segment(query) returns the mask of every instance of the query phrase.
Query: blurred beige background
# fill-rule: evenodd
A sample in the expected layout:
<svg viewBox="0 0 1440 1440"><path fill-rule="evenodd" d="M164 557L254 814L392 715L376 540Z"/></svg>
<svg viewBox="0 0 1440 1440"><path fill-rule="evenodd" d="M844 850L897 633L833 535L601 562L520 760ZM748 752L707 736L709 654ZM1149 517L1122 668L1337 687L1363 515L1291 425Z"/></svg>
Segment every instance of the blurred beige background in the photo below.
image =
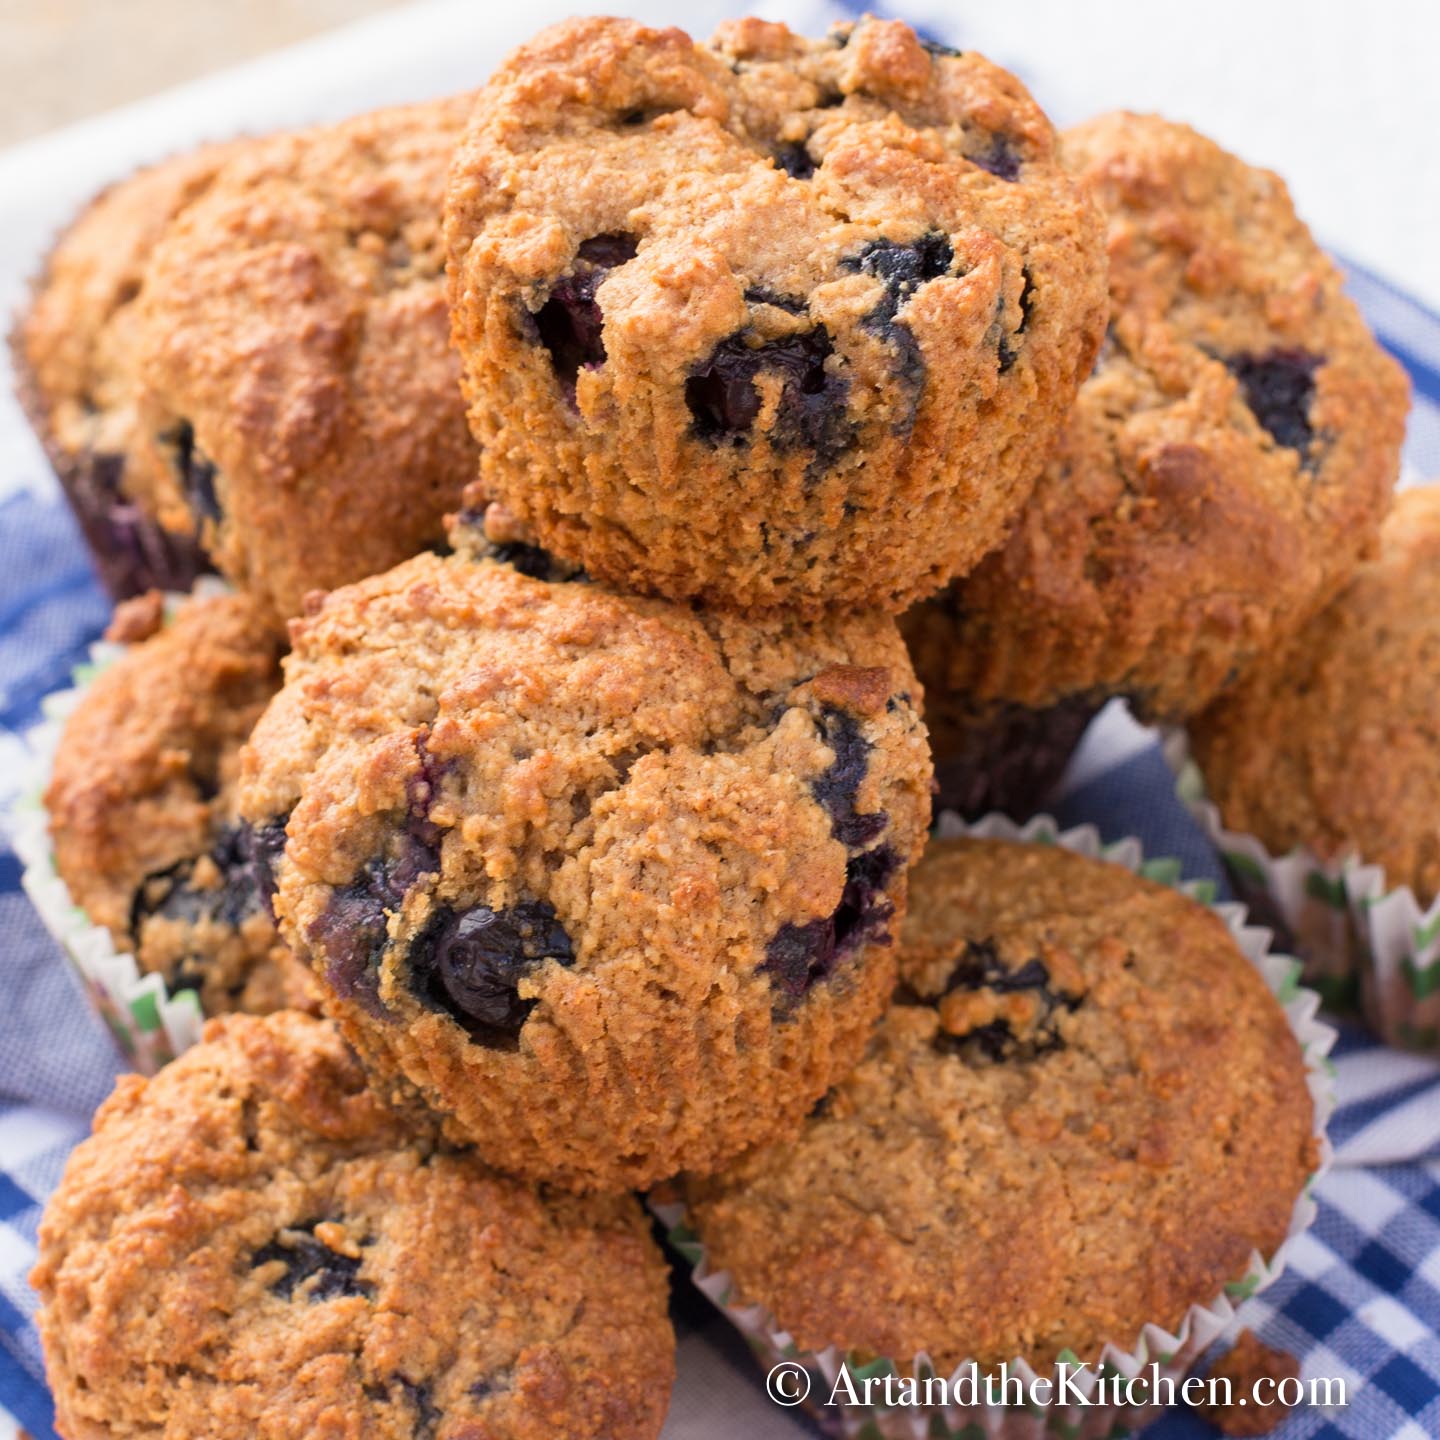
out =
<svg viewBox="0 0 1440 1440"><path fill-rule="evenodd" d="M0 145L8 144L155 92L391 6L399 0L184 0L0 0Z"/></svg>

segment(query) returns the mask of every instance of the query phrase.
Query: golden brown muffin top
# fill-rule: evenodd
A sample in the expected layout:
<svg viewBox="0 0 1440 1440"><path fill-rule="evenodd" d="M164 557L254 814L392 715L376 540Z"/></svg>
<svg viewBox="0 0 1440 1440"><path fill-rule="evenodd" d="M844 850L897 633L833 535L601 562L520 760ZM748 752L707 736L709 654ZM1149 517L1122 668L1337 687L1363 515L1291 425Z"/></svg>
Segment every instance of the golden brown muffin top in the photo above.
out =
<svg viewBox="0 0 1440 1440"><path fill-rule="evenodd" d="M508 57L484 90L457 156L446 207L454 329L487 484L548 549L618 587L745 610L899 609L995 545L1025 495L1101 338L1104 310L1100 219L1060 162L1053 128L1018 79L981 56L926 43L901 21L869 18L814 41L755 18L725 23L709 43L621 19L587 18L552 26Z"/></svg>
<svg viewBox="0 0 1440 1440"><path fill-rule="evenodd" d="M476 453L465 423L444 293L441 209L449 158L471 102L456 98L380 111L333 126L274 137L237 154L214 185L167 228L149 265L135 334L143 453L134 483L151 509L181 528L203 521L205 542L226 577L253 594L277 621L299 613L304 595L380 570L442 538L443 516L475 473Z"/></svg>
<svg viewBox="0 0 1440 1440"><path fill-rule="evenodd" d="M822 624L776 619L762 622L609 591L594 583L545 582L502 563L426 555L329 595L294 626L285 686L257 726L245 756L242 812L276 843L281 930L327 985L326 1003L378 1073L404 1076L502 1169L580 1188L629 1188L690 1168L708 1169L779 1126L795 1129L818 1095L857 1058L894 978L888 934L929 819L930 761L908 662L893 621L872 612Z"/></svg>
<svg viewBox="0 0 1440 1440"><path fill-rule="evenodd" d="M281 641L251 599L234 594L187 601L166 626L157 592L122 605L110 633L135 643L88 686L69 717L56 751L46 797L57 872L88 919L108 930L117 949L133 953L141 970L160 974L170 994L194 989L207 1014L239 1009L261 1013L288 1005L314 1005L311 981L278 939L236 805L240 747L281 681Z"/></svg>
<svg viewBox="0 0 1440 1440"><path fill-rule="evenodd" d="M132 903L143 878L207 851L222 828L235 824L240 748L281 681L282 643L245 596L226 595L188 601L170 623L134 646L93 680L65 724L45 797L58 872L78 905L128 949Z"/></svg>
<svg viewBox="0 0 1440 1440"><path fill-rule="evenodd" d="M1279 176L1246 164L1185 125L1123 112L1099 117L1064 134L1065 158L1091 187L1108 220L1111 324L1096 371L1085 384L1055 453L1006 544L943 597L917 609L906 625L935 704L949 693L1042 706L1077 695L1129 694L1148 715L1180 719L1208 701L1242 666L1328 601L1373 547L1397 474L1409 394L1403 371L1379 346L1343 287L1343 276L1312 240Z"/></svg>
<svg viewBox="0 0 1440 1440"><path fill-rule="evenodd" d="M652 1440L659 1433L673 1380L674 1338L667 1318L667 1271L632 1197L584 1202L543 1196L442 1145L425 1116L388 1110L365 1086L365 1075L332 1026L292 1013L212 1021L202 1042L150 1080L125 1076L72 1157L41 1222L40 1258L31 1278L43 1301L39 1324L61 1427L70 1440L259 1435L298 1440L329 1432L369 1440L518 1440L565 1435L581 1440Z"/></svg>
<svg viewBox="0 0 1440 1440"><path fill-rule="evenodd" d="M688 1185L692 1219L715 1267L732 1273L741 1303L759 1302L808 1350L834 1345L907 1363L924 1350L945 1374L967 1358L989 1367L1018 1357L1046 1366L1065 1348L1094 1361L1107 1341L1129 1350L1146 1322L1178 1327L1192 1303L1210 1303L1245 1272L1253 1250L1269 1256L1285 1237L1297 1197L1318 1162L1304 1061L1281 1008L1216 914L1180 893L1061 848L996 841L935 841L913 873L899 959L901 988L862 1065L832 1090L796 1144L753 1152L720 1176Z"/></svg>
<svg viewBox="0 0 1440 1440"><path fill-rule="evenodd" d="M146 168L102 191L58 238L35 285L33 300L12 335L23 402L47 445L61 457L87 452L123 457L134 447L137 307L151 254L167 227L212 184L219 169L245 142L207 146Z"/></svg>
<svg viewBox="0 0 1440 1440"><path fill-rule="evenodd" d="M1194 753L1227 827L1254 835L1276 856L1303 845L1328 862L1352 854L1384 868L1389 884L1410 886L1423 906L1440 896L1440 735L1434 681L1440 670L1440 485L1402 491L1382 530L1381 554L1362 567L1348 588L1310 624L1247 671L1240 684L1191 723Z"/></svg>

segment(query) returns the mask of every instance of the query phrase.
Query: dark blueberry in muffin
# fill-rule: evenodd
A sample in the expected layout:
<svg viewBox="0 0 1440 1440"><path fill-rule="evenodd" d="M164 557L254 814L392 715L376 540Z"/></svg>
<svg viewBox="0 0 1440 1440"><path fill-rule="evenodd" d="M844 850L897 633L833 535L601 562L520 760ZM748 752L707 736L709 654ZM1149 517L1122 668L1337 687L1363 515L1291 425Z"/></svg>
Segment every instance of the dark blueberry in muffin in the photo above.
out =
<svg viewBox="0 0 1440 1440"><path fill-rule="evenodd" d="M412 945L410 954L411 984L430 1004L450 1014L477 1042L499 1046L513 1042L536 1002L519 996L519 982L547 958L567 966L575 960L572 942L552 907L543 901L525 901L500 911L482 905L461 911L442 909Z"/></svg>
<svg viewBox="0 0 1440 1440"><path fill-rule="evenodd" d="M889 943L888 923L895 909L883 890L898 868L898 857L884 846L854 857L847 863L845 883L839 905L830 917L801 924L784 924L767 946L766 959L761 966L787 1003L801 999L814 984L832 974L839 960L869 943Z"/></svg>
<svg viewBox="0 0 1440 1440"><path fill-rule="evenodd" d="M1021 320L1013 334L1001 333L998 343L998 359L1000 372L1005 373L1012 367L1020 352L1021 339L1027 330L1033 311L1034 298L1030 273L1027 268L1023 273L1023 282L1019 301Z"/></svg>
<svg viewBox="0 0 1440 1440"><path fill-rule="evenodd" d="M791 314L802 315L808 312L808 302L802 298L783 294L765 287L750 287L745 291L744 298L750 305L770 305Z"/></svg>
<svg viewBox="0 0 1440 1440"><path fill-rule="evenodd" d="M277 1261L283 1262L285 1269L270 1285L271 1292L287 1300L295 1298L297 1291L307 1300L313 1302L349 1296L373 1296L374 1286L358 1277L361 1260L332 1250L312 1233L320 1222L316 1221L287 1230L253 1254L251 1264L255 1268Z"/></svg>
<svg viewBox="0 0 1440 1440"><path fill-rule="evenodd" d="M401 832L389 855L369 861L355 881L334 889L322 913L310 926L310 937L325 956L326 980L341 998L355 1000L380 1019L387 1013L379 997L380 965L389 942L389 915L400 908L408 891L425 875L438 872L438 852L411 834Z"/></svg>
<svg viewBox="0 0 1440 1440"><path fill-rule="evenodd" d="M493 553L496 560L509 565L521 574L534 579L546 581L551 579L553 562L549 552L536 545L518 541L504 543L494 547Z"/></svg>
<svg viewBox="0 0 1440 1440"><path fill-rule="evenodd" d="M388 942L387 905L379 892L380 886L368 867L359 879L333 890L320 916L310 925L310 937L324 954L326 979L341 999L354 999L381 1019L387 1014L379 999L379 967Z"/></svg>
<svg viewBox="0 0 1440 1440"><path fill-rule="evenodd" d="M413 1431L414 1440L431 1440L444 1414L434 1402L430 1386L423 1383L414 1383L402 1376L396 1376L398 1387L415 1413L415 1419Z"/></svg>
<svg viewBox="0 0 1440 1440"><path fill-rule="evenodd" d="M961 50L928 38L922 35L919 40L924 50L934 57L939 58L959 58L965 53Z"/></svg>
<svg viewBox="0 0 1440 1440"><path fill-rule="evenodd" d="M198 577L212 569L195 536L167 531L122 492L126 458L110 452L93 452L62 464L58 473L105 586L117 601L153 588L187 592Z"/></svg>
<svg viewBox="0 0 1440 1440"><path fill-rule="evenodd" d="M908 407L894 427L900 433L907 433L913 425L925 379L926 371L922 350L909 326L895 317L921 285L949 273L954 262L953 247L946 236L935 230L906 245L881 238L866 244L858 254L841 262L842 269L874 276L886 286L884 296L865 318L864 325L888 344L893 354L892 368L909 397Z"/></svg>
<svg viewBox="0 0 1440 1440"><path fill-rule="evenodd" d="M788 175L795 179L804 180L812 177L817 167L805 144L796 142L779 145L774 154L775 164Z"/></svg>
<svg viewBox="0 0 1440 1440"><path fill-rule="evenodd" d="M867 772L871 744L863 737L856 716L845 710L827 706L821 713L820 723L826 742L836 756L830 766L811 783L812 794L831 816L833 834L848 847L858 848L876 839L886 826L886 816L881 812L857 814L855 810L856 797Z"/></svg>
<svg viewBox="0 0 1440 1440"><path fill-rule="evenodd" d="M198 450L192 424L183 418L160 436L161 442L172 450L171 458L182 491L192 512L197 520L208 520L218 524L222 516L216 488L217 471L215 465Z"/></svg>
<svg viewBox="0 0 1440 1440"><path fill-rule="evenodd" d="M603 316L595 293L610 272L634 258L638 244L635 235L617 233L594 236L581 244L572 272L558 280L534 318L537 334L550 354L557 379L571 406L575 405L576 381L581 368L598 368L607 359L603 339Z"/></svg>
<svg viewBox="0 0 1440 1440"><path fill-rule="evenodd" d="M288 815L257 825L242 824L241 829L241 844L248 862L255 891L261 902L274 918L274 898L277 887L277 868L285 849Z"/></svg>
<svg viewBox="0 0 1440 1440"><path fill-rule="evenodd" d="M1242 354L1231 357L1226 363L1239 382L1247 404L1259 422L1280 445L1303 452L1313 437L1309 411L1315 390L1314 374L1322 362L1320 358L1299 349L1276 349L1259 355Z"/></svg>
<svg viewBox="0 0 1440 1440"><path fill-rule="evenodd" d="M147 877L137 890L131 904L131 933L138 938L147 920L154 917L194 926L206 921L234 927L259 908L260 899L243 828L235 825L222 830L208 855L220 877L218 885L199 882L195 874L201 857L190 857Z"/></svg>
<svg viewBox="0 0 1440 1440"><path fill-rule="evenodd" d="M868 318L870 322L893 321L899 310L922 284L950 273L954 260L953 248L948 238L940 231L930 231L911 243L898 243L883 238L868 242L857 254L841 261L841 269L873 276L885 284L886 296Z"/></svg>
<svg viewBox="0 0 1440 1440"><path fill-rule="evenodd" d="M988 991L996 995L1030 994L1037 1004L1032 1018L1017 1031L1008 1019L997 1018L978 1025L963 1033L942 1032L936 1036L936 1047L946 1053L979 1054L992 1061L1035 1058L1064 1047L1064 1041L1057 1024L1059 1012L1077 1010L1085 998L1053 987L1050 971L1042 959L1033 956L1012 969L1002 961L992 941L967 941L963 954L948 979L943 993Z"/></svg>
<svg viewBox="0 0 1440 1440"><path fill-rule="evenodd" d="M823 325L813 330L752 345L743 332L723 340L687 380L685 393L697 436L713 444L738 443L749 433L760 413L762 398L756 379L763 374L780 376L783 386L772 429L772 441L778 449L810 448L821 466L829 463L849 445L854 433L844 409L849 383L827 369L826 362L833 352L831 337Z"/></svg>
<svg viewBox="0 0 1440 1440"><path fill-rule="evenodd" d="M992 136L989 145L982 151L968 157L973 163L995 176L1009 182L1018 181L1021 164L1020 156L1006 136L997 133Z"/></svg>

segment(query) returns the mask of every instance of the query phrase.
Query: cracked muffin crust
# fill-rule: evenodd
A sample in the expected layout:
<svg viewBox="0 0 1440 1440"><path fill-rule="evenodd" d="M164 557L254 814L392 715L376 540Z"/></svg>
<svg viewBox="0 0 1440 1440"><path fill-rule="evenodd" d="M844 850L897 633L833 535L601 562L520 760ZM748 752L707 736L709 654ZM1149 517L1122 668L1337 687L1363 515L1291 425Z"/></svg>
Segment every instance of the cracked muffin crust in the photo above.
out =
<svg viewBox="0 0 1440 1440"><path fill-rule="evenodd" d="M547 1196L491 1172L470 1153L447 1149L426 1117L389 1111L365 1086L365 1074L329 1024L292 1013L211 1021L202 1042L148 1081L126 1075L96 1117L93 1135L76 1149L42 1220L33 1284L42 1298L39 1326L60 1427L69 1440L107 1440L116 1435L172 1440L229 1440L240 1435L302 1440L322 1434L364 1440L522 1440L566 1434L579 1440L653 1440L661 1428L675 1369L666 1269L633 1197L589 1200Z"/></svg>
<svg viewBox="0 0 1440 1440"><path fill-rule="evenodd" d="M1373 547L1397 475L1409 395L1403 372L1372 337L1333 264L1316 246L1277 175L1247 165L1188 127L1150 116L1116 113L1080 125L1062 137L1066 159L1092 188L1108 219L1111 317L1108 339L1051 458L1007 542L971 574L905 617L903 626L926 690L942 777L947 764L946 722L961 736L996 710L1089 707L1123 694L1149 719L1180 720L1203 706L1244 667L1329 601Z"/></svg>
<svg viewBox="0 0 1440 1440"><path fill-rule="evenodd" d="M281 931L324 981L324 1001L383 1084L415 1088L496 1166L582 1190L639 1187L683 1168L710 1169L761 1136L795 1130L813 1101L857 1058L894 979L888 937L929 818L930 763L912 673L892 620L872 613L817 626L795 621L754 622L606 591L591 582L535 579L507 563L427 555L323 598L293 628L285 687L257 726L246 756L241 806L274 860Z"/></svg>
<svg viewBox="0 0 1440 1440"><path fill-rule="evenodd" d="M443 538L443 516L475 474L476 452L466 427L444 293L441 207L448 161L470 105L466 96L379 112L334 126L281 136L243 150L210 189L167 228L148 269L136 327L142 500L170 526L199 531L218 568L279 621L300 611L304 594L384 569Z"/></svg>
<svg viewBox="0 0 1440 1440"><path fill-rule="evenodd" d="M1101 339L1105 309L1101 224L1089 200L1060 164L1051 125L1015 78L977 55L927 44L899 21L868 19L814 42L755 18L726 23L708 45L628 21L587 18L553 27L513 53L484 90L454 163L446 214L453 326L486 486L547 549L618 587L739 609L898 609L972 565L999 540L1027 492Z"/></svg>
<svg viewBox="0 0 1440 1440"><path fill-rule="evenodd" d="M933 842L911 875L911 903L901 936L897 995L859 1067L831 1091L794 1144L754 1151L716 1177L686 1182L686 1202L713 1269L731 1273L738 1304L762 1303L805 1350L834 1345L907 1364L924 1350L944 1375L969 1358L986 1368L1021 1357L1042 1368L1067 1348L1093 1362L1108 1340L1130 1349L1147 1322L1176 1327L1193 1303L1208 1304L1245 1271L1253 1250L1269 1256L1286 1236L1297 1197L1318 1162L1304 1062L1283 1011L1217 915L1185 896L1112 865L1048 846L964 839Z"/></svg>
<svg viewBox="0 0 1440 1440"><path fill-rule="evenodd" d="M1436 726L1435 676L1440 672L1440 488L1424 486L1402 492L1382 529L1380 555L1360 569L1348 588L1310 624L1253 666L1238 685L1192 722L1189 736L1208 789L1228 827L1255 835L1276 857L1302 845L1327 861L1353 854L1384 868L1389 886L1409 885L1423 907L1440 895L1440 739Z"/></svg>
<svg viewBox="0 0 1440 1440"><path fill-rule="evenodd" d="M103 582L117 600L153 587L187 592L197 576L210 568L193 525L167 529L135 492L133 468L136 449L136 317L149 257L165 228L207 188L237 145L214 145L163 161L111 186L94 199L57 239L10 339L19 396L74 511Z"/></svg>
<svg viewBox="0 0 1440 1440"><path fill-rule="evenodd" d="M170 624L146 636L161 620L158 594L121 608L115 629L138 643L91 683L65 725L45 797L57 873L90 921L107 929L117 949L134 954L141 972L160 973L170 994L193 989L207 1015L236 1010L262 1013L288 1005L313 1005L314 983L280 940L257 884L254 859L236 808L240 748L281 681L281 644L246 597L233 595L190 600Z"/></svg>

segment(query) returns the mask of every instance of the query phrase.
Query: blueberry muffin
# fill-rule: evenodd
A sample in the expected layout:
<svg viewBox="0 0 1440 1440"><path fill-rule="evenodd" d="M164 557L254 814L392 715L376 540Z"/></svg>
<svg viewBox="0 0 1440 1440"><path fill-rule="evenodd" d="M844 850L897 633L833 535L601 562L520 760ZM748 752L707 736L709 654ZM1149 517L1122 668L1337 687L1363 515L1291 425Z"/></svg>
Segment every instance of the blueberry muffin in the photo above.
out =
<svg viewBox="0 0 1440 1440"><path fill-rule="evenodd" d="M894 980L889 938L929 819L930 762L912 674L893 621L873 613L816 626L796 621L755 622L607 591L589 580L541 579L534 547L507 562L427 555L317 600L293 629L285 686L257 726L243 764L242 809L273 862L281 932L321 977L325 1004L384 1085L417 1092L500 1169L578 1189L637 1188L684 1167L707 1170L761 1136L794 1131L815 1099L856 1060Z"/></svg>
<svg viewBox="0 0 1440 1440"><path fill-rule="evenodd" d="M304 594L386 568L443 537L443 517L477 468L448 337L440 215L446 168L469 103L458 98L368 115L333 127L274 138L234 156L220 177L167 227L147 269L134 335L138 393L136 489L142 503L173 529L198 532L219 569L277 622L299 612Z"/></svg>
<svg viewBox="0 0 1440 1440"><path fill-rule="evenodd" d="M1113 865L1049 846L961 839L934 842L911 876L911 905L901 934L897 996L859 1067L831 1091L795 1144L758 1149L716 1177L686 1183L690 1216L714 1267L732 1274L738 1303L764 1305L802 1349L860 1351L906 1364L924 1350L944 1375L971 1358L987 1369L1019 1357L1047 1369L1065 1349L1094 1362L1108 1341L1130 1350L1147 1322L1176 1329L1193 1303L1208 1304L1246 1272L1253 1250L1269 1257L1286 1237L1295 1203L1318 1160L1304 1060L1283 1011L1217 915L1182 895Z"/></svg>
<svg viewBox="0 0 1440 1440"><path fill-rule="evenodd" d="M57 873L91 922L108 930L117 950L134 954L141 972L160 974L170 994L191 989L208 1015L235 1010L264 1012L288 1005L313 1004L313 981L280 940L256 881L255 857L236 808L240 748L281 682L281 644L247 597L232 595L193 600L147 639L145 629L159 621L158 595L122 606L118 634L134 645L90 685L64 727L45 797Z"/></svg>
<svg viewBox="0 0 1440 1440"><path fill-rule="evenodd" d="M1150 116L1112 113L1066 132L1065 158L1094 190L1109 219L1111 325L1096 370L1083 386L1062 438L1008 541L969 576L907 616L903 626L925 686L944 798L973 814L986 806L1024 810L1057 774L1086 717L1112 696L1126 695L1145 719L1177 721L1204 706L1239 671L1321 607L1372 549L1398 470L1408 399L1403 371L1381 349L1343 289L1341 273L1316 246L1278 177L1247 165L1189 128ZM1010 772L989 785L969 755L984 756L997 727L1010 735Z"/></svg>
<svg viewBox="0 0 1440 1440"><path fill-rule="evenodd" d="M1380 555L1362 567L1346 590L1310 624L1247 671L1242 681L1189 725L1194 754L1226 827L1254 835L1276 857L1302 845L1327 862L1353 855L1383 867L1389 885L1410 887L1423 907L1440 895L1440 739L1436 729L1436 678L1440 673L1440 486L1402 491L1383 528Z"/></svg>
<svg viewBox="0 0 1440 1440"><path fill-rule="evenodd" d="M627 21L590 18L555 26L515 52L488 84L457 154L445 211L454 333L486 484L547 549L617 587L744 610L898 609L971 566L998 541L1029 489L1101 338L1105 310L1101 224L1088 199L1059 163L1054 130L1017 79L980 57L927 43L901 22L869 18L814 42L756 18L726 23L709 44Z"/></svg>
<svg viewBox="0 0 1440 1440"><path fill-rule="evenodd" d="M487 1170L472 1154L447 1148L425 1116L392 1112L366 1089L363 1072L330 1025L292 1012L264 1018L232 1016L207 1025L204 1041L152 1079L124 1076L73 1156L42 1220L33 1283L43 1302L38 1322L60 1430L70 1440L131 1436L307 1440L320 1434L374 1440L515 1440L562 1435L580 1440L653 1440L660 1432L675 1369L665 1267L632 1197L590 1200L548 1197Z"/></svg>
<svg viewBox="0 0 1440 1440"><path fill-rule="evenodd" d="M10 340L20 399L67 495L105 585L118 600L155 586L184 592L208 567L193 523L166 529L133 491L133 459L136 448L135 322L149 255L172 219L207 189L234 146L209 146L150 167L100 193L58 239Z"/></svg>

